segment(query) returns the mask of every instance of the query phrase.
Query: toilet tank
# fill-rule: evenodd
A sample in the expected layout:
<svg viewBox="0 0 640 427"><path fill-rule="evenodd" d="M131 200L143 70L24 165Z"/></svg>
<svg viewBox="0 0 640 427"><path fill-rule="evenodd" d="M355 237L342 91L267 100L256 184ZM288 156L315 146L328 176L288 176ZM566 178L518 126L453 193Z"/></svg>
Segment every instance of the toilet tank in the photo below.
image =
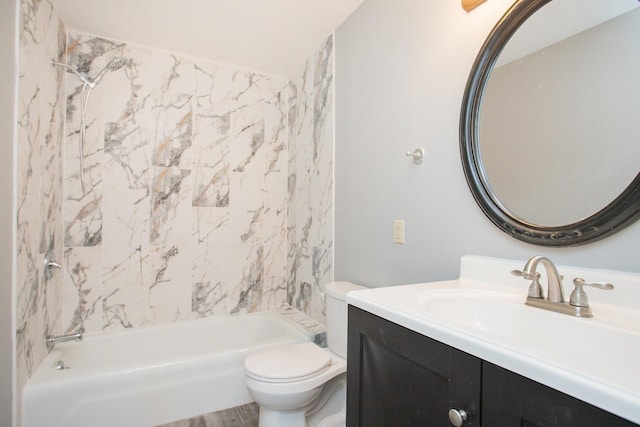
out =
<svg viewBox="0 0 640 427"><path fill-rule="evenodd" d="M341 357L346 358L347 348L347 332L348 328L347 311L347 304L345 300L347 293L356 290L361 290L367 288L349 282L341 281L327 283L329 284L325 285L325 308L328 346L330 350Z"/></svg>

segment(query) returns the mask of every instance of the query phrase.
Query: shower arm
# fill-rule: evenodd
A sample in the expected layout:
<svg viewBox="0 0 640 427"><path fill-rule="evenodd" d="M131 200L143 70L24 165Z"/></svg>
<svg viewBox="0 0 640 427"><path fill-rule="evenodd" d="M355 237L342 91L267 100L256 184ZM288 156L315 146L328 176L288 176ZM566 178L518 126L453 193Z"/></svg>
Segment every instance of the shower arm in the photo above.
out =
<svg viewBox="0 0 640 427"><path fill-rule="evenodd" d="M95 85L95 83L87 76L81 73L76 69L68 64L57 62L53 60L52 59L52 64L55 65L63 67L69 70L74 74L81 80L83 84L88 86L91 87Z"/></svg>

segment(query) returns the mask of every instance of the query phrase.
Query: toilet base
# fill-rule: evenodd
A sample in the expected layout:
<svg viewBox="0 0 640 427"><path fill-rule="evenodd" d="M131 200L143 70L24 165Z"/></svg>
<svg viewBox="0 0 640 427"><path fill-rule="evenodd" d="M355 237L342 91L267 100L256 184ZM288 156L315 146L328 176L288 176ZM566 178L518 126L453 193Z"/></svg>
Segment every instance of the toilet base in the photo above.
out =
<svg viewBox="0 0 640 427"><path fill-rule="evenodd" d="M307 413L307 425L310 427L345 427L346 421L346 376L345 374L333 379L326 387L326 391L330 394L320 408L312 409Z"/></svg>
<svg viewBox="0 0 640 427"><path fill-rule="evenodd" d="M346 374L343 374L329 381L323 388L321 395L317 401L298 409L290 410L277 409L261 406L259 412L259 427L344 427L346 419Z"/></svg>
<svg viewBox="0 0 640 427"><path fill-rule="evenodd" d="M272 427L276 426L285 427L307 427L308 425L306 420L305 409L287 411L279 410L275 410L261 406L259 412L259 427Z"/></svg>

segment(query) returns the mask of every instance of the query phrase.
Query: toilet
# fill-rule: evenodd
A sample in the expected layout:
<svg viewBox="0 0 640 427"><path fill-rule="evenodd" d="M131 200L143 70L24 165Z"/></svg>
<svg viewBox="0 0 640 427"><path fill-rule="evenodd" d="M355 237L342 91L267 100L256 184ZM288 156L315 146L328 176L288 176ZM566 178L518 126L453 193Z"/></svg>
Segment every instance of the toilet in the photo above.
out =
<svg viewBox="0 0 640 427"><path fill-rule="evenodd" d="M273 347L249 355L245 361L246 384L250 395L260 407L259 418L259 427L340 427L345 426L346 386L347 310L345 299L347 292L366 288L347 282L331 282L325 286L325 305L328 349L322 348L311 342Z"/></svg>

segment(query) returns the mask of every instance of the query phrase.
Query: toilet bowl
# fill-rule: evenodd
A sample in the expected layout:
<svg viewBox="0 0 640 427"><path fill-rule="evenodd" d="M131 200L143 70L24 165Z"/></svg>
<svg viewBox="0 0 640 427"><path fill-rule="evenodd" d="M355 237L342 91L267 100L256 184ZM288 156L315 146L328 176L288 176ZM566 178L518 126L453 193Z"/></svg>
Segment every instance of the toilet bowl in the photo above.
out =
<svg viewBox="0 0 640 427"><path fill-rule="evenodd" d="M322 348L311 342L274 347L250 354L245 361L246 385L251 396L260 407L259 420L259 427L333 427L344 426L346 390L346 366L347 308L345 297L348 292L365 288L348 282L331 282L325 286L325 308L327 320L327 339L329 348Z"/></svg>

